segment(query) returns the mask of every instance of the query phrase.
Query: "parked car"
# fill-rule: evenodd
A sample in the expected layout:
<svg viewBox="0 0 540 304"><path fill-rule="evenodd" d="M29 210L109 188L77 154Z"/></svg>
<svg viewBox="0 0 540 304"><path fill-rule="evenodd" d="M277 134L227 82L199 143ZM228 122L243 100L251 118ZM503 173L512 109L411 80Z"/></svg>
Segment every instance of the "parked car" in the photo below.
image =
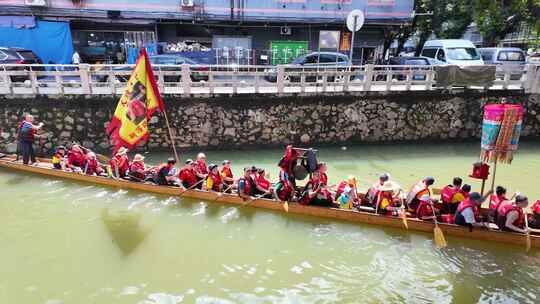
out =
<svg viewBox="0 0 540 304"><path fill-rule="evenodd" d="M0 64L20 65L33 64L42 64L41 59L30 50L25 49L21 48L9 47L0 47ZM5 70L18 71L22 71L29 70L29 68L23 66L19 67L15 66L10 66L5 68L4 66ZM30 78L27 76L12 76L11 79L12 82L22 82ZM42 67L32 67L32 70L38 71L42 71L45 69Z"/></svg>
<svg viewBox="0 0 540 304"><path fill-rule="evenodd" d="M527 63L532 64L540 64L540 52L539 52L531 54L527 58Z"/></svg>
<svg viewBox="0 0 540 304"><path fill-rule="evenodd" d="M468 40L456 39L444 39L440 40L430 40L425 42L421 54L422 57L427 57L439 60L447 64L463 66L476 65L482 65L484 63L478 51L472 42Z"/></svg>
<svg viewBox="0 0 540 304"><path fill-rule="evenodd" d="M303 67L308 68L315 68L323 70L327 69L330 70L345 70L345 67L349 67L351 63L347 55L335 52L313 52L308 54L300 56L293 60L290 64L285 66L285 71L293 71ZM272 82L277 82L277 68L272 68L267 71L268 75L264 76L266 80ZM296 82L300 82L300 76L285 76L287 81ZM306 82L313 82L317 81L318 76L306 76ZM330 83L339 80L331 76L327 79Z"/></svg>
<svg viewBox="0 0 540 304"><path fill-rule="evenodd" d="M504 75L506 72L510 72L510 80L520 80L523 74L526 61L525 53L521 49L517 48L498 48L494 47L492 48L482 48L478 49L485 64L496 65L496 78L504 78Z"/></svg>
<svg viewBox="0 0 540 304"><path fill-rule="evenodd" d="M177 82L181 81L181 72L179 66L183 64L187 64L191 65L191 74L190 76L192 81L208 81L209 76L198 72L208 71L208 67L200 65L193 60L184 56L177 54L163 54L159 55L153 55L148 57L152 65L167 65L159 68L163 71L175 71L179 74L172 75L168 75L164 76L164 82ZM115 71L131 70L133 68L125 66L114 68ZM128 81L129 75L125 76L117 76L117 79L122 82Z"/></svg>
<svg viewBox="0 0 540 304"><path fill-rule="evenodd" d="M406 80L407 74L412 74L411 80L416 81L421 81L426 80L426 69L421 67L431 66L432 64L428 58L424 57L393 57L388 60L388 65L399 65L418 66L418 69L407 67L393 67L391 71L404 71L404 74L394 74L393 78L402 81Z"/></svg>

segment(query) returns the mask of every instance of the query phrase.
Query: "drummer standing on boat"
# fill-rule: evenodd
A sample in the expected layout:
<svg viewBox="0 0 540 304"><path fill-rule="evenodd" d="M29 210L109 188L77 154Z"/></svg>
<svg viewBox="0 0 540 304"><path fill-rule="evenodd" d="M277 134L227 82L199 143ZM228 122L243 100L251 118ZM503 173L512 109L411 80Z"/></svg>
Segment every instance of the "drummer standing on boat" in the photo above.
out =
<svg viewBox="0 0 540 304"><path fill-rule="evenodd" d="M19 127L18 137L19 143L23 157L23 164L28 165L30 160L32 164L36 164L36 159L34 150L33 143L35 136L36 131L43 127L43 123L36 125L33 124L34 119L32 115L27 114L24 119L21 123Z"/></svg>

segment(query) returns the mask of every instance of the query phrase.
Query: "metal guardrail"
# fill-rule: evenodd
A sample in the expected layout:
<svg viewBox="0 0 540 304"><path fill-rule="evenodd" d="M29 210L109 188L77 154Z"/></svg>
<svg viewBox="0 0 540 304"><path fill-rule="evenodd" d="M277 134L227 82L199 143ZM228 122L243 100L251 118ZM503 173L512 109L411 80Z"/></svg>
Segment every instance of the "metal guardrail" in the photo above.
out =
<svg viewBox="0 0 540 304"><path fill-rule="evenodd" d="M282 65L276 66L232 65L154 65L153 70L162 95L172 94L188 96L197 95L236 94L277 94L359 92L425 91L443 89L453 89L437 87L435 66L393 66L381 65L349 66L312 66ZM0 94L9 95L62 95L66 94L79 95L87 94L106 95L118 95L123 93L134 66L130 65L26 65L15 64L11 65L0 65ZM529 93L540 93L540 66L526 65L523 71L498 71L496 79L489 88L477 87L467 87L471 89L508 90L523 90Z"/></svg>

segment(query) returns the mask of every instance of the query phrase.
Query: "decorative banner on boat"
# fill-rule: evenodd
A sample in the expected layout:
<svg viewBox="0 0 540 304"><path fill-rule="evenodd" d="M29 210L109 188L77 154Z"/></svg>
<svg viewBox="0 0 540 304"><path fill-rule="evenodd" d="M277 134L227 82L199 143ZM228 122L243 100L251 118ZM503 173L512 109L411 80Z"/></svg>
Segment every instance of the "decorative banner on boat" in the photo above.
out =
<svg viewBox="0 0 540 304"><path fill-rule="evenodd" d="M483 161L499 161L505 163L511 163L513 157L513 153L517 150L522 124L524 110L521 105L505 104L492 104L484 106L484 113L482 129L481 148L481 157Z"/></svg>
<svg viewBox="0 0 540 304"><path fill-rule="evenodd" d="M146 51L143 47L140 54L126 88L118 103L113 117L107 129L109 135L114 147L113 154L122 146L132 150L141 140L147 140L148 136L148 121L156 110L164 112L164 107Z"/></svg>

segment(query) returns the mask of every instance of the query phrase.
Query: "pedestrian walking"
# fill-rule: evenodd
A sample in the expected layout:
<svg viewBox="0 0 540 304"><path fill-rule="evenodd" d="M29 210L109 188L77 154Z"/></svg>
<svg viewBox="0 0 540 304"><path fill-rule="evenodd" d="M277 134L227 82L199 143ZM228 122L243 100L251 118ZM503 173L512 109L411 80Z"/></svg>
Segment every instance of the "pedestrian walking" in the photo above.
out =
<svg viewBox="0 0 540 304"><path fill-rule="evenodd" d="M35 135L35 132L43 127L43 123L36 125L33 124L34 119L32 115L27 114L24 119L19 126L18 136L19 146L21 150L23 158L23 164L28 165L30 160L32 164L36 163L35 151L34 153L33 143Z"/></svg>

